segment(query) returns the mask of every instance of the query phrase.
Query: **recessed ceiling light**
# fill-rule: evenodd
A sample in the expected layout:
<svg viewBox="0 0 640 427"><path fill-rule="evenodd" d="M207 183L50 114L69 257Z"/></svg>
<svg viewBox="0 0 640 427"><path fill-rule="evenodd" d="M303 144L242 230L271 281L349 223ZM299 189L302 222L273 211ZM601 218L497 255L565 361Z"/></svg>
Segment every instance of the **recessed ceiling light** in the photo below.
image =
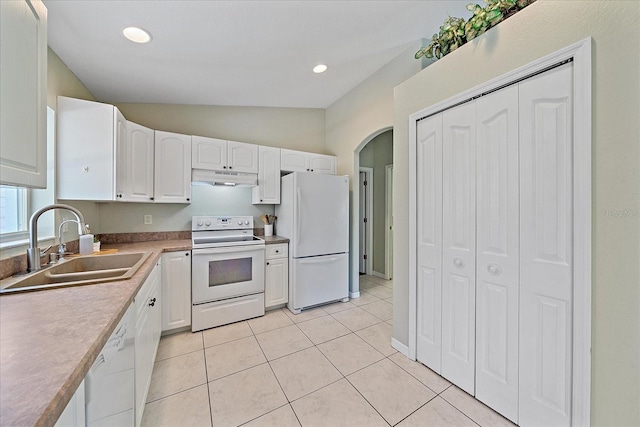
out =
<svg viewBox="0 0 640 427"><path fill-rule="evenodd" d="M320 65L316 65L313 69L313 72L316 73L322 73L326 71L328 67L327 66L323 64L318 64Z"/></svg>
<svg viewBox="0 0 640 427"><path fill-rule="evenodd" d="M123 30L123 33L126 38L136 43L147 43L151 41L151 35L146 31L140 28L136 27L128 27Z"/></svg>

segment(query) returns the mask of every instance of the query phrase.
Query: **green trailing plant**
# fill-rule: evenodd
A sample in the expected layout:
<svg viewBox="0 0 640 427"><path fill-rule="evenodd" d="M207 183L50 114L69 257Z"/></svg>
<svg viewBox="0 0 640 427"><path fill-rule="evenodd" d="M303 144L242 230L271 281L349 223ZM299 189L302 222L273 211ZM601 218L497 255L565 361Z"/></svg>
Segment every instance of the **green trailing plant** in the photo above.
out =
<svg viewBox="0 0 640 427"><path fill-rule="evenodd" d="M439 32L433 35L430 43L415 53L415 58L418 59L424 56L428 58L434 58L438 59L455 50L467 42L472 40L486 31L535 1L536 0L484 0L486 4L484 7L471 3L467 5L467 9L474 13L466 22L464 18L452 17L448 17L440 28Z"/></svg>

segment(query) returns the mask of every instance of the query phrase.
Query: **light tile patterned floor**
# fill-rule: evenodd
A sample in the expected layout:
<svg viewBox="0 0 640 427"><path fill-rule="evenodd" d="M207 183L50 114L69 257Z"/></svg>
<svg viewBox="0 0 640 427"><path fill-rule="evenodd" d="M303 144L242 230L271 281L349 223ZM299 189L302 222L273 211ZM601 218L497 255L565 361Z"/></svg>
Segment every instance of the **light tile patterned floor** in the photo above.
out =
<svg viewBox="0 0 640 427"><path fill-rule="evenodd" d="M286 309L271 311L262 317L196 333L186 332L161 339L142 426L156 427L205 426L223 427L244 425L256 427L319 426L508 426L513 424L421 364L410 360L391 347L393 283L374 276L360 276L361 297L346 303L336 303L294 315Z"/></svg>

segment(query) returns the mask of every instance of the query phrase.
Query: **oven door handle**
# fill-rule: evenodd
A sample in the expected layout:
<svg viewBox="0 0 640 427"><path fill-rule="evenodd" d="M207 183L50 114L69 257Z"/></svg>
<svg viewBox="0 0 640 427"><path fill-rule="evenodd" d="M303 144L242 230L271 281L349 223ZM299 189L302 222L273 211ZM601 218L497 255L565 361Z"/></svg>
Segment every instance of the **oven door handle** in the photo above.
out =
<svg viewBox="0 0 640 427"><path fill-rule="evenodd" d="M259 244L255 245L244 245L233 247L207 248L197 249L193 248L192 253L193 257L205 255L216 254L222 254L242 252L248 253L249 252L255 252L264 251L265 245L263 244Z"/></svg>

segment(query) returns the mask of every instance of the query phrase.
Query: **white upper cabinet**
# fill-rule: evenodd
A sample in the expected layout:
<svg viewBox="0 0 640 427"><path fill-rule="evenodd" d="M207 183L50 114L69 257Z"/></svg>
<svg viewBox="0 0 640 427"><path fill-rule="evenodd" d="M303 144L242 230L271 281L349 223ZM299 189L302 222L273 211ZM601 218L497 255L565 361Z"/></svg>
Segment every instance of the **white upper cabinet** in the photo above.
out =
<svg viewBox="0 0 640 427"><path fill-rule="evenodd" d="M324 155L323 154L309 153L309 167L311 172L315 172L319 173L335 175L336 173L337 160L336 156Z"/></svg>
<svg viewBox="0 0 640 427"><path fill-rule="evenodd" d="M218 139L198 136L192 136L192 168L197 169L201 169L226 171L227 163L227 141Z"/></svg>
<svg viewBox="0 0 640 427"><path fill-rule="evenodd" d="M154 201L160 203L190 203L191 197L191 160L192 156L191 149L191 136L180 134L159 131L155 131L155 157L154 190Z"/></svg>
<svg viewBox="0 0 640 427"><path fill-rule="evenodd" d="M0 1L0 37L2 44L0 51L0 136L0 184L40 188L45 188L47 184L46 161L47 51L47 9L40 0L18 0L14 1Z"/></svg>
<svg viewBox="0 0 640 427"><path fill-rule="evenodd" d="M118 154L118 159L116 163L116 196L119 201L138 202L148 202L153 200L154 196L154 130L131 122L126 122L126 138L119 138L124 141L121 149L116 150Z"/></svg>
<svg viewBox="0 0 640 427"><path fill-rule="evenodd" d="M281 170L288 172L313 172L336 175L336 166L337 160L335 156L318 154L286 149L281 149Z"/></svg>
<svg viewBox="0 0 640 427"><path fill-rule="evenodd" d="M102 201L177 203L190 203L191 193L191 136L156 131L126 120L117 108L108 104L58 96L57 187L59 199Z"/></svg>
<svg viewBox="0 0 640 427"><path fill-rule="evenodd" d="M107 104L65 97L58 97L57 184L58 198L62 199L104 201L116 200L116 161L120 156L117 150L124 148L126 137L126 121L116 107ZM122 170L119 175L125 175Z"/></svg>
<svg viewBox="0 0 640 427"><path fill-rule="evenodd" d="M298 151L286 149L281 149L281 170L289 172L304 172L309 171L309 153Z"/></svg>
<svg viewBox="0 0 640 427"><path fill-rule="evenodd" d="M226 171L246 173L258 173L258 146L253 144L223 140L198 136L192 136L192 167L195 169L203 169L227 172Z"/></svg>
<svg viewBox="0 0 640 427"><path fill-rule="evenodd" d="M258 185L252 188L252 204L280 204L280 154L281 148L259 146L259 162Z"/></svg>
<svg viewBox="0 0 640 427"><path fill-rule="evenodd" d="M258 146L253 144L244 143L240 142L228 141L227 149L228 159L228 169L231 171L245 173L258 173Z"/></svg>

